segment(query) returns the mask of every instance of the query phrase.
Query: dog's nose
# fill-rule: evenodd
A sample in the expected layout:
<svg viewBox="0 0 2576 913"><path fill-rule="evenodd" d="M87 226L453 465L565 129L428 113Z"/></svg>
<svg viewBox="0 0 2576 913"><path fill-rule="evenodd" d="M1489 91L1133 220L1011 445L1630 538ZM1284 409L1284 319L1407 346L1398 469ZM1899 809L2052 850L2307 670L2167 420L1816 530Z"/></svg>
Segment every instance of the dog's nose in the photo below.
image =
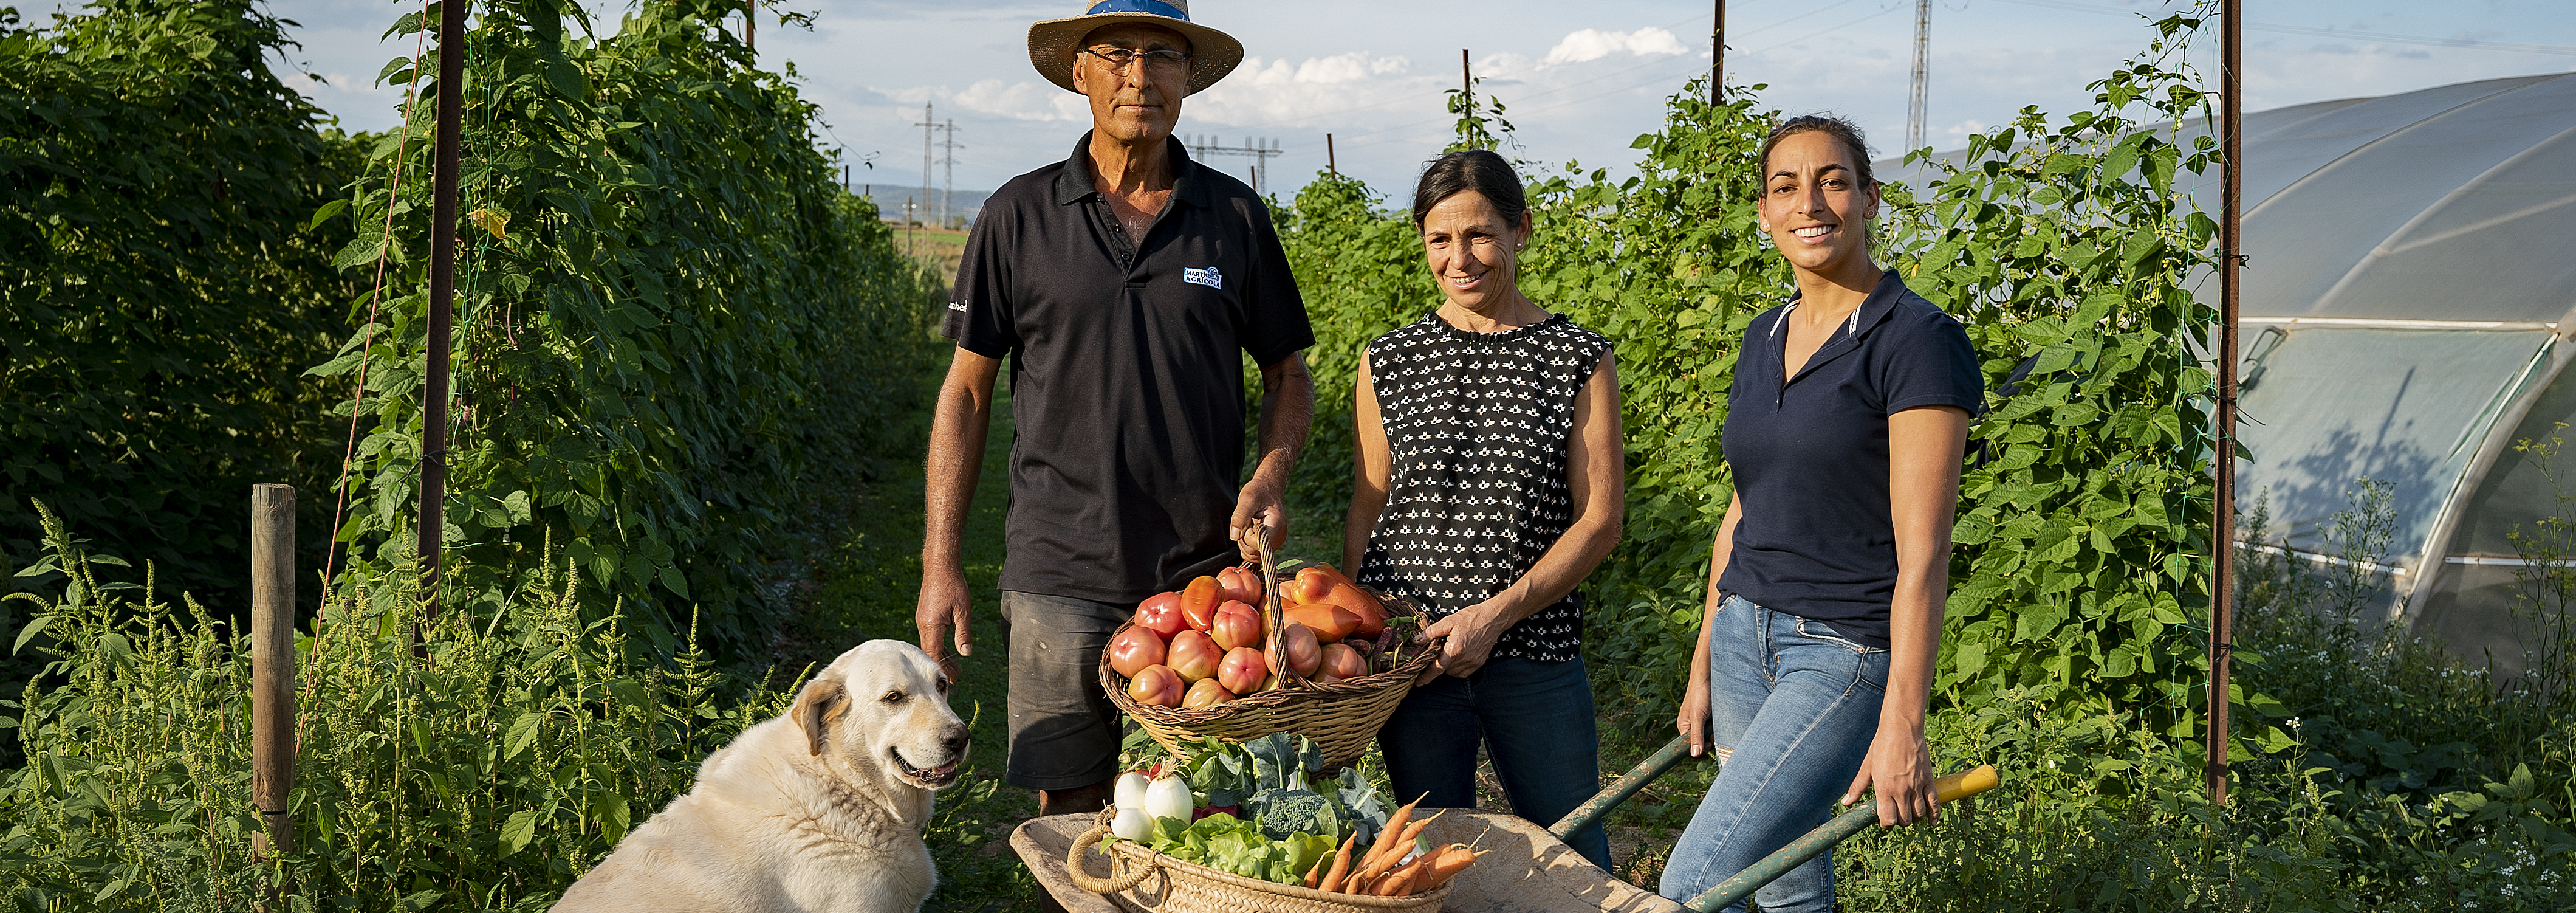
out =
<svg viewBox="0 0 2576 913"><path fill-rule="evenodd" d="M942 742L943 747L953 753L962 752L969 740L969 732L966 727L959 725L949 730Z"/></svg>

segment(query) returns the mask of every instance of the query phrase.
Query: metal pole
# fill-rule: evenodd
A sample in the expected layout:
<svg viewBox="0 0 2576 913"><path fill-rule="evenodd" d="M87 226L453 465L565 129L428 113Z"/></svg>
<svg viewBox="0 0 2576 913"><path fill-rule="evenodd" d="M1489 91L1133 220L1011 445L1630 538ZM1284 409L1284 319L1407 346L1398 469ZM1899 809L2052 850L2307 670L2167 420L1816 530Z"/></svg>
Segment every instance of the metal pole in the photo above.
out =
<svg viewBox="0 0 2576 913"><path fill-rule="evenodd" d="M443 509L447 470L446 436L450 390L450 359L461 129L462 65L466 49L463 35L468 2L450 0L442 4L435 122L432 230L420 502L415 546L424 561L424 618L434 620L439 612L439 584L443 543Z"/></svg>
<svg viewBox="0 0 2576 913"><path fill-rule="evenodd" d="M1752 895L1756 890L1832 848L1836 844L1879 823L1875 802L1867 799L1685 903L1685 908L1696 913L1714 913ZM1998 772L1990 765L1982 765L1970 771L1941 778L1935 782L1935 803L1946 804L1977 795L1999 784Z"/></svg>
<svg viewBox="0 0 2576 913"><path fill-rule="evenodd" d="M2237 384L2241 238L2242 134L2241 95L2241 0L2222 0L2222 60L2223 202L2220 273L2222 296L2215 431L2214 553L2209 647L2209 719L2205 747L2205 786L2212 803L2225 804L2227 797L2235 548L2234 492L2237 409Z"/></svg>
<svg viewBox="0 0 2576 913"><path fill-rule="evenodd" d="M1913 53L1907 145L1908 153L1924 146L1928 77L1928 22L1931 9L1930 0L1918 0Z"/></svg>
<svg viewBox="0 0 2576 913"><path fill-rule="evenodd" d="M1710 83L1710 100L1712 104L1722 103L1722 85L1724 36L1726 12L1726 0L1715 0L1715 21L1712 33L1712 63Z"/></svg>
<svg viewBox="0 0 2576 913"><path fill-rule="evenodd" d="M296 575L293 562L295 527L295 489L282 483L253 485L251 560L252 607L250 623L252 670L252 803L265 827L252 835L253 855L264 858L294 853L295 841L288 800L293 788L296 758L293 622L296 602Z"/></svg>

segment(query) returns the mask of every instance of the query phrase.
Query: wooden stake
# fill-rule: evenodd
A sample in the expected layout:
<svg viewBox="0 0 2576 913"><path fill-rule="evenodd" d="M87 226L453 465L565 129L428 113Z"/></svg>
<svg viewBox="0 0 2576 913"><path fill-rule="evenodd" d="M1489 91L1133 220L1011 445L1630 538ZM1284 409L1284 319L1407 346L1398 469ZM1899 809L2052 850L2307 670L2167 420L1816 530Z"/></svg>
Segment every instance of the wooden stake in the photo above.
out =
<svg viewBox="0 0 2576 913"><path fill-rule="evenodd" d="M2238 327L2239 321L2242 161L2241 0L2222 0L2222 60L2223 200L2220 277L2222 297L2215 432L2214 552L2208 661L2211 675L2208 694L2209 716L2205 748L2205 786L2212 803L2223 805L2227 800L2235 549L2234 491L2237 408Z"/></svg>
<svg viewBox="0 0 2576 913"><path fill-rule="evenodd" d="M251 584L253 602L249 629L252 660L252 803L265 827L251 836L254 856L264 859L293 852L296 843L288 803L295 779L296 743L294 728L294 622L296 583L293 555L295 531L295 489L284 484L258 484L252 490Z"/></svg>
<svg viewBox="0 0 2576 913"><path fill-rule="evenodd" d="M1334 151L1334 145L1333 134L1327 133L1328 169L1333 176L1338 177L1337 160Z"/></svg>

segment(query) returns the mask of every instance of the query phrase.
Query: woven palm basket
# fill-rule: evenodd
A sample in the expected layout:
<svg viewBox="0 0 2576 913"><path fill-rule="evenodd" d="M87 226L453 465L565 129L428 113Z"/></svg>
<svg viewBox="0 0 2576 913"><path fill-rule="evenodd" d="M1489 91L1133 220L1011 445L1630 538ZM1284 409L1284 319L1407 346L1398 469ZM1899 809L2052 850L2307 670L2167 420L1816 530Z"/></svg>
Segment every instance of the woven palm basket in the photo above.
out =
<svg viewBox="0 0 2576 913"><path fill-rule="evenodd" d="M1101 894L1122 909L1136 913L1377 913L1381 911L1438 911L1451 890L1455 879L1425 892L1403 897L1379 897L1330 892L1247 877L1171 858L1131 841L1120 841L1101 852L1109 857L1109 877L1093 876L1087 869L1091 848L1109 834L1115 808L1104 810L1092 828L1075 839L1065 859L1066 874L1076 885Z"/></svg>
<svg viewBox="0 0 2576 913"><path fill-rule="evenodd" d="M1355 764L1438 652L1433 647L1416 645L1412 654L1390 670L1327 684L1307 680L1281 668L1282 687L1245 696L1209 708L1161 707L1142 704L1127 695L1128 680L1111 666L1109 653L1104 649L1098 669L1100 683L1114 706L1138 722L1164 749L1186 764L1205 752L1204 738L1213 737L1224 743L1238 743L1275 733L1300 734L1312 739L1333 767ZM1265 535L1257 537L1264 591L1265 656L1280 657L1283 615L1276 564ZM1412 604L1369 588L1359 587L1383 605L1389 618L1421 614Z"/></svg>

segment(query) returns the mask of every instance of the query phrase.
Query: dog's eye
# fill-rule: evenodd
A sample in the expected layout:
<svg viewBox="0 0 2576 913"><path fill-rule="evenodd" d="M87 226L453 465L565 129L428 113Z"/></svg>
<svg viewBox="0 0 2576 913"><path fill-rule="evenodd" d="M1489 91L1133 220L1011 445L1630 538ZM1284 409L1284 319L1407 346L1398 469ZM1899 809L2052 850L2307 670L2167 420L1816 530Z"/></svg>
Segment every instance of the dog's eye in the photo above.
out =
<svg viewBox="0 0 2576 913"><path fill-rule="evenodd" d="M943 677L937 680L937 688L943 695L949 691L951 682Z"/></svg>
<svg viewBox="0 0 2576 913"><path fill-rule="evenodd" d="M906 698L906 694L899 690L891 690L884 695L881 699L884 703L891 704L897 704L902 702Z"/></svg>

